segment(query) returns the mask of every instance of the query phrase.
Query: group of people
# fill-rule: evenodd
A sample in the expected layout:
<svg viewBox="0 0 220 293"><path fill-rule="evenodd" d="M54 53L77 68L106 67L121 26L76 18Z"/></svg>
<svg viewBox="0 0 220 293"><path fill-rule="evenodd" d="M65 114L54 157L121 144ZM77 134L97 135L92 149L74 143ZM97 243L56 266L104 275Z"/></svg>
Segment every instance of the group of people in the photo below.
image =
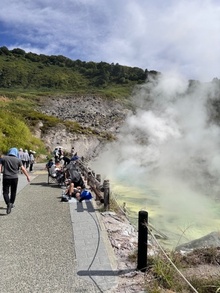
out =
<svg viewBox="0 0 220 293"><path fill-rule="evenodd" d="M18 182L18 177L19 171L26 176L28 182L30 182L29 174L27 168L29 167L30 173L33 169L33 166L35 158L34 157L35 152L30 150L30 151L18 149L14 147L10 148L7 154L0 157L0 174L3 174L2 179L3 177L2 186L3 196L6 206L6 213L10 214L15 202L17 190ZM59 174L66 186L65 196L69 198L74 197L80 201L92 198L91 192L86 189L84 181L80 173L77 168L76 162L79 158L76 152L72 157L64 162L61 167L57 162L53 162L53 159L50 159L46 165L49 172L53 166L57 176Z"/></svg>
<svg viewBox="0 0 220 293"><path fill-rule="evenodd" d="M58 160L57 159L54 154L54 159L55 160L51 159L47 162L46 167L51 176L55 178L60 185L64 184L66 185L66 189L65 191L62 199L67 199L62 201L67 201L73 197L79 200L80 202L87 199L91 199L92 197L91 193L90 192L86 190L86 187L83 179L80 172L77 167L77 161L80 159L76 152L72 152L71 154L71 158L70 158L64 153L62 157Z"/></svg>
<svg viewBox="0 0 220 293"><path fill-rule="evenodd" d="M36 152L31 150L28 153L28 149L24 150L21 148L19 150L19 157L21 160L23 165L27 170L29 167L29 171L32 172L33 170L33 166L35 161L35 157L34 156Z"/></svg>

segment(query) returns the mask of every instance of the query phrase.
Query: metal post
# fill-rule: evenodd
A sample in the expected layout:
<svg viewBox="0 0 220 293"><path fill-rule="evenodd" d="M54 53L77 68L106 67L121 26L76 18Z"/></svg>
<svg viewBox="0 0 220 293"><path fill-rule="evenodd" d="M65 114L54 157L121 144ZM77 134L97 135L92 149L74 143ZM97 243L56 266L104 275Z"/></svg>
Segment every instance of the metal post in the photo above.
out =
<svg viewBox="0 0 220 293"><path fill-rule="evenodd" d="M139 211L138 224L138 246L137 265L137 270L140 270L141 272L145 272L147 267L147 251L148 233L148 226L147 228L148 220L148 212L144 211Z"/></svg>
<svg viewBox="0 0 220 293"><path fill-rule="evenodd" d="M104 180L103 184L104 194L104 208L105 210L109 210L109 180Z"/></svg>

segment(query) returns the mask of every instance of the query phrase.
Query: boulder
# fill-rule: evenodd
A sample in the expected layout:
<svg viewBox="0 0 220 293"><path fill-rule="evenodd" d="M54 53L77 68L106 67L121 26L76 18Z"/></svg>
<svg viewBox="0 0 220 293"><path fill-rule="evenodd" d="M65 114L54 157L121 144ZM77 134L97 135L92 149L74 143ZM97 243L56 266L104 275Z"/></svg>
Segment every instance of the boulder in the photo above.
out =
<svg viewBox="0 0 220 293"><path fill-rule="evenodd" d="M209 248L211 247L215 248L220 247L220 231L214 231L209 234L202 237L181 245L177 246L175 250L179 252L189 252L194 250L195 249Z"/></svg>

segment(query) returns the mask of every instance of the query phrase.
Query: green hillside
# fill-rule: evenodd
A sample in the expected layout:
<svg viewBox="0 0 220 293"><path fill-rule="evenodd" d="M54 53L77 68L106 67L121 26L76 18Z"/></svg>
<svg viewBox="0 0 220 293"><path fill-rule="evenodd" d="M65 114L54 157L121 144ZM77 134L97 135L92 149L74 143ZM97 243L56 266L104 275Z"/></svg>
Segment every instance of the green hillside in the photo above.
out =
<svg viewBox="0 0 220 293"><path fill-rule="evenodd" d="M109 64L105 62L96 63L77 60L74 61L63 56L47 56L42 54L28 53L18 48L9 51L7 47L0 47L0 154L6 152L9 148L13 146L36 150L40 153L46 153L43 143L32 135L35 125L42 120L44 125L42 131L54 126L58 123L62 123L67 127L69 131L92 134L92 130L83 128L77 123L60 121L58 118L45 115L37 111L37 106L41 105L45 99L49 99L55 94L69 94L73 96L80 94L90 94L102 96L108 98L126 99L131 93L135 85L144 83L149 74L157 75L157 71L150 71L135 67L124 66L117 64ZM107 133L102 135L108 137Z"/></svg>
<svg viewBox="0 0 220 293"><path fill-rule="evenodd" d="M74 61L63 56L47 56L42 54L38 55L30 52L28 53L18 48L9 51L6 47L0 47L0 89L5 92L15 91L20 92L58 92L87 93L100 93L107 96L116 97L129 95L133 89L134 85L143 83L150 74L156 74L156 71L150 71L135 67L124 66L117 64L109 64L105 62L96 63L94 62L86 62L78 60Z"/></svg>

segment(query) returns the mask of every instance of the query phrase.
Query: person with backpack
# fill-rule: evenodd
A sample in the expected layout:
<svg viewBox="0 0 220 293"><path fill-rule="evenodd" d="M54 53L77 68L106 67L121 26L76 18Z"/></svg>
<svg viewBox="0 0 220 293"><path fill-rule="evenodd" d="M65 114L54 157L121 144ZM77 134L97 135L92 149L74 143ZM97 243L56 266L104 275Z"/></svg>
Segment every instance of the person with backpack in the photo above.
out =
<svg viewBox="0 0 220 293"><path fill-rule="evenodd" d="M70 185L72 189L79 186L83 189L85 189L85 184L82 177L75 164L72 160L66 167L65 170L65 177L66 179L70 179L71 181ZM73 190L70 191L73 192Z"/></svg>

